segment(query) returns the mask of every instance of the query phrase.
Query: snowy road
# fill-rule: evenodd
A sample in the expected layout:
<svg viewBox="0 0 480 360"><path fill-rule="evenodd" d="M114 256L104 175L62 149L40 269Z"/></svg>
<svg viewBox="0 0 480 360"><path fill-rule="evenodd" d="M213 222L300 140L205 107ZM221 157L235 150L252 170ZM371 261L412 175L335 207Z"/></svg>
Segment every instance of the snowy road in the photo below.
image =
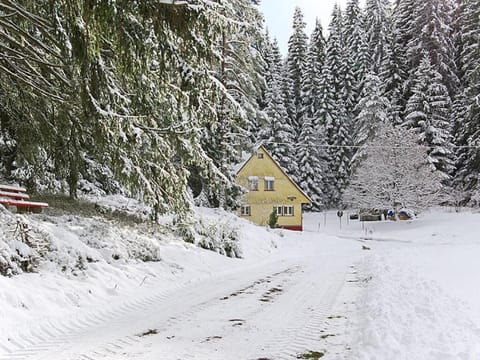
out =
<svg viewBox="0 0 480 360"><path fill-rule="evenodd" d="M0 347L0 359L163 359L289 359L310 351L323 351L325 343L322 334L327 326L328 319L333 316L331 311L352 271L352 265L361 255L361 247L358 242L327 237L320 238L315 232L291 235L299 238L295 246L261 261L237 263L230 269L226 268L195 280L181 280L174 286L164 287L159 284L159 290L141 294L125 301L120 305L79 314L54 322L44 321L9 335L9 340Z"/></svg>
<svg viewBox="0 0 480 360"><path fill-rule="evenodd" d="M457 213L440 212L428 214L410 222L343 223L341 228L336 214L307 214L305 233L285 232L280 236L249 224L243 230L244 259L230 259L178 241L162 245L162 261L153 263L93 264L81 275L69 277L54 271L0 279L0 360L128 360L226 360L273 360L302 358L301 354L324 355L321 360L411 360L476 360L480 358L480 297L478 292L480 267L479 213ZM70 234L61 233L72 242Z"/></svg>

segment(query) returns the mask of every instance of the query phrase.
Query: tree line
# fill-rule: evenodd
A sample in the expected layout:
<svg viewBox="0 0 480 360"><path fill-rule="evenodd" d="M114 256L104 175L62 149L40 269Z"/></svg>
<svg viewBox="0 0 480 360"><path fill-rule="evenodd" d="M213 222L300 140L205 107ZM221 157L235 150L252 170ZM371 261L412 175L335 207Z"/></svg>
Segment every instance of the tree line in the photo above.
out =
<svg viewBox="0 0 480 360"><path fill-rule="evenodd" d="M267 123L261 126L260 137L280 162L311 196L316 209L342 205L345 191L367 155L369 142L375 141L380 130L388 127L409 129L416 134L417 144L426 149L425 161L440 180L444 190L459 193L463 203L479 204L480 196L480 140L479 97L480 51L480 2L476 0L426 0L421 2L413 0L366 0L362 9L358 0L349 0L344 11L337 6L333 10L326 39L318 21L310 37L305 33L305 23L300 9L296 8L293 19L293 33L288 43L288 52L284 60L279 55L278 45L274 40L269 43L267 60L268 68L266 101Z"/></svg>

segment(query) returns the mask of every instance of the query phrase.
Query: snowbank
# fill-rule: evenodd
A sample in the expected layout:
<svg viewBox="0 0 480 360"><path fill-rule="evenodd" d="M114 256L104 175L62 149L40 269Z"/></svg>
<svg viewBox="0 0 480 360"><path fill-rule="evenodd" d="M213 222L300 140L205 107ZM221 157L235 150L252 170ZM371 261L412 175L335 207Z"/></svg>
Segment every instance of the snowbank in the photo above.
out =
<svg viewBox="0 0 480 360"><path fill-rule="evenodd" d="M416 359L420 360L441 359L455 359L472 360L480 358L480 329L471 319L471 311L465 303L454 297L440 286L439 283L424 276L413 268L404 257L389 253L389 254L374 255L361 264L357 270L364 275L365 288L356 305L358 317L356 337L353 341L351 358L360 360L385 359Z"/></svg>
<svg viewBox="0 0 480 360"><path fill-rule="evenodd" d="M367 249L365 259L355 266L355 276L347 286L359 290L351 292L357 296L351 299L355 303L353 312L349 314L347 333L352 335L348 341L350 350L346 358L354 360L414 359L423 360L439 359L472 360L480 358L480 296L478 292L480 267L477 256L480 252L480 239L479 234L480 214L468 209L458 213L450 209L437 209L419 215L416 219L407 221L385 221L373 222L343 221L341 225L334 213L306 215L307 228L360 242Z"/></svg>
<svg viewBox="0 0 480 360"><path fill-rule="evenodd" d="M162 225L123 223L102 217L85 217L74 215L53 215L43 214L23 216L13 214L0 206L0 268L5 276L0 277L0 346L9 342L1 335L32 328L32 324L45 323L45 319L52 323L75 314L87 313L95 309L119 306L128 299L134 299L150 293L152 288L166 289L182 281L200 278L215 272L241 265L242 261L254 261L276 250L273 243L279 236L224 211L208 209L197 209L196 224L207 225L213 238L209 238L209 233L196 234L198 241L207 241L220 247L224 241L234 241L237 250L246 260L229 258L213 251L207 251L185 241L177 235L172 225L173 218L167 217ZM233 232L238 235L238 241L225 236Z"/></svg>

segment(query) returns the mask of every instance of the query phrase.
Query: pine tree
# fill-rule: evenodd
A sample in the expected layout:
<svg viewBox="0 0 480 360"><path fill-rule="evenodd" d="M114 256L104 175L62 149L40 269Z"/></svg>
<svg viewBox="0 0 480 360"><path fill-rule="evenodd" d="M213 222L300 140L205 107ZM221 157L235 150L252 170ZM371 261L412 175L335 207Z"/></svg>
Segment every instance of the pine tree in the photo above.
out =
<svg viewBox="0 0 480 360"><path fill-rule="evenodd" d="M307 50L307 36L305 33L306 24L303 19L303 15L300 8L296 6L293 17L293 33L288 42L288 52L286 62L286 77L288 78L289 94L292 98L293 106L293 112L289 113L290 117L290 125L295 129L295 140L297 140L301 127L300 121L302 116L303 106L302 81L306 70Z"/></svg>
<svg viewBox="0 0 480 360"><path fill-rule="evenodd" d="M307 193L312 200L311 210L317 211L325 207L328 201L325 192L326 181L328 172L328 161L327 154L324 147L325 141L323 134L323 128L313 125L314 118L308 118L303 124L298 145L298 156L299 168L301 175L299 182L300 187Z"/></svg>
<svg viewBox="0 0 480 360"><path fill-rule="evenodd" d="M257 8L252 5L251 0L234 0L225 9L225 16L233 20L223 31L219 40L219 52L221 56L218 66L218 79L225 93L217 105L216 114L217 120L212 127L205 129L205 135L203 140L207 155L211 158L224 175L228 177L232 185L235 174L231 171L232 165L240 162L242 150L247 150L253 146L251 130L256 129L259 119L262 115L259 110L259 101L262 95L264 82L263 73L265 64L259 50L265 40L263 32L263 20ZM227 204L236 205L231 195L216 194L211 191L208 195L204 194L201 198L210 198L211 205L218 206L220 201L225 208ZM195 183L202 182L194 170L193 172ZM239 191L233 191L233 196Z"/></svg>
<svg viewBox="0 0 480 360"><path fill-rule="evenodd" d="M457 150L457 165L456 182L461 191L466 191L466 199L478 205L480 201L480 151L479 147L480 143L480 86L480 46L478 40L480 36L480 0L463 1L460 16L460 40L459 71L461 78L461 82L464 87L457 97L455 103L455 114L456 118L455 131L456 145L460 146Z"/></svg>
<svg viewBox="0 0 480 360"><path fill-rule="evenodd" d="M259 133L259 139L283 168L290 176L296 174L298 161L292 160L292 154L295 154L293 146L294 144L294 130L288 122L288 113L285 104L285 96L282 87L283 81L282 74L282 59L276 39L269 48L267 55L268 72L267 78L266 101L266 106L264 110L266 114L266 121L262 126Z"/></svg>
<svg viewBox="0 0 480 360"><path fill-rule="evenodd" d="M350 0L347 5L344 17L344 30L345 52L347 76L346 83L346 102L350 104L350 111L356 105L361 95L364 84L365 77L369 69L370 61L368 58L368 51L367 36L365 32L363 15L358 0ZM353 75L353 79L348 78Z"/></svg>
<svg viewBox="0 0 480 360"><path fill-rule="evenodd" d="M301 128L298 143L298 153L299 173L298 180L301 187L309 195L313 202L312 207L313 210L318 210L324 207L326 200L324 192L325 185L324 178L327 171L327 156L324 147L319 145L325 145L324 132L315 115L318 107L321 85L321 74L324 63L325 51L325 41L323 37L321 24L317 19L316 26L311 37L307 53L307 66L302 79L303 109L301 113Z"/></svg>
<svg viewBox="0 0 480 360"><path fill-rule="evenodd" d="M398 0L393 12L393 28L395 44L398 49L399 54L405 56L400 64L403 68L403 72L407 73L409 69L409 65L406 60L406 54L408 49L408 45L415 35L415 18L416 0Z"/></svg>
<svg viewBox="0 0 480 360"><path fill-rule="evenodd" d="M321 87L321 75L325 59L325 49L326 43L323 34L322 27L318 19L317 19L315 28L312 33L308 48L307 54L306 67L302 77L302 108L301 115L305 120L313 118L318 107L319 92ZM301 127L302 129L304 120L300 120Z"/></svg>
<svg viewBox="0 0 480 360"><path fill-rule="evenodd" d="M416 4L419 4L414 0L398 0L396 5L393 11L391 28L386 50L386 56L382 65L381 74L381 78L385 86L385 94L390 101L391 105L391 109L389 112L392 123L400 125L403 121L403 115L406 103L411 94L411 88L409 76L413 67L407 56L408 46L415 34L415 18Z"/></svg>
<svg viewBox="0 0 480 360"><path fill-rule="evenodd" d="M398 43L397 34L395 30L390 33L389 40L385 49L386 53L382 64L379 76L383 85L382 87L384 96L389 100L389 108L387 112L389 120L392 124L400 125L403 122L402 117L404 110L406 101L404 98L404 87L409 73L404 71L404 62L405 58Z"/></svg>
<svg viewBox="0 0 480 360"><path fill-rule="evenodd" d="M407 45L407 51L408 61L412 69L410 73L411 78L413 79L415 70L419 65L422 60L424 50L428 53L432 64L438 72L442 75L442 79L449 92L450 97L454 97L458 83L458 79L456 73L455 55L453 25L454 25L452 16L455 8L454 3L450 0L427 0L417 4L416 5L413 30L413 35Z"/></svg>
<svg viewBox="0 0 480 360"><path fill-rule="evenodd" d="M446 87L442 82L442 76L434 68L430 61L428 53L424 53L424 56L417 71L415 73L415 79L412 91L413 93L407 104L406 109L405 126L416 130L419 136L419 143L428 147L428 160L445 180L450 178L453 170L453 157L450 119L451 107L451 101Z"/></svg>
<svg viewBox="0 0 480 360"><path fill-rule="evenodd" d="M365 82L365 86L363 90L362 97L357 105L357 115L354 121L354 134L353 143L355 147L355 153L352 159L352 167L355 168L358 163L362 160L365 154L365 150L364 145L369 141L373 140L380 129L389 123L388 112L390 106L387 98L382 95L382 85L378 76L374 75L367 75Z"/></svg>
<svg viewBox="0 0 480 360"><path fill-rule="evenodd" d="M386 53L386 45L388 41L388 31L389 27L388 23L390 20L390 8L388 0L366 0L365 9L365 30L368 37L367 41L369 45L368 54L368 58L371 64L370 70L377 74L379 73L381 64Z"/></svg>
<svg viewBox="0 0 480 360"><path fill-rule="evenodd" d="M351 126L344 100L344 77L341 72L342 66L343 43L341 22L342 16L340 9L335 7L333 13L332 21L329 27L329 37L327 41L325 63L322 72L322 76L319 106L316 116L318 117L320 125L324 127L326 142L328 146L328 156L329 160L325 191L328 200L327 205L332 206L338 205L341 199L341 195L347 184L349 179L351 154L349 146L351 145Z"/></svg>
<svg viewBox="0 0 480 360"><path fill-rule="evenodd" d="M247 40L243 35L256 33L256 26L238 22L239 12L246 10L255 15L247 0L234 3L199 1L194 5L173 6L155 1L132 2L125 0L112 2L54 1L28 1L9 2L26 9L15 14L28 14L27 18L17 22L15 32L39 48L25 47L37 52L43 63L29 55L36 78L24 86L13 86L16 74L3 72L0 81L2 111L8 111L8 116L2 116L2 133L12 138L6 175L29 184L52 185L56 191L66 183L71 196L75 197L78 185L82 180L103 181L92 169L101 169L114 177L105 188L118 184L122 191L141 196L156 212L169 211L185 214L191 205L187 181L192 169L196 169L209 191L217 195L222 205L227 206L233 196L228 195L234 185L231 178L225 175L211 156L210 149L205 144L205 129L230 129L237 137L244 118L240 104L246 108L252 104L250 82L257 84L255 67L258 63L250 57L242 65L243 79L235 78L243 91L234 92L219 80L218 69L227 58L221 55L222 36L238 35L237 40ZM222 104L233 116L226 125L218 121L218 104ZM5 35L10 32L4 22L11 18L2 6L0 26ZM14 70L23 72L25 63L21 63ZM39 136L31 137L31 129L36 129ZM17 114L23 114L22 123L18 123ZM239 53L247 50L239 45Z"/></svg>

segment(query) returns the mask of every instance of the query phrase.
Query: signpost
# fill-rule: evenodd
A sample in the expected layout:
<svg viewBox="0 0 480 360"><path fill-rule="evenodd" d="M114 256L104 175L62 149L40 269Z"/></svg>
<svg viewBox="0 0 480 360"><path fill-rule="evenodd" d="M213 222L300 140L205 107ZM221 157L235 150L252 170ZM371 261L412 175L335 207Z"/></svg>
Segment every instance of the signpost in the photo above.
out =
<svg viewBox="0 0 480 360"><path fill-rule="evenodd" d="M342 223L341 219L343 215L343 211L342 210L338 210L337 213L338 219L339 217L340 231L342 227Z"/></svg>

